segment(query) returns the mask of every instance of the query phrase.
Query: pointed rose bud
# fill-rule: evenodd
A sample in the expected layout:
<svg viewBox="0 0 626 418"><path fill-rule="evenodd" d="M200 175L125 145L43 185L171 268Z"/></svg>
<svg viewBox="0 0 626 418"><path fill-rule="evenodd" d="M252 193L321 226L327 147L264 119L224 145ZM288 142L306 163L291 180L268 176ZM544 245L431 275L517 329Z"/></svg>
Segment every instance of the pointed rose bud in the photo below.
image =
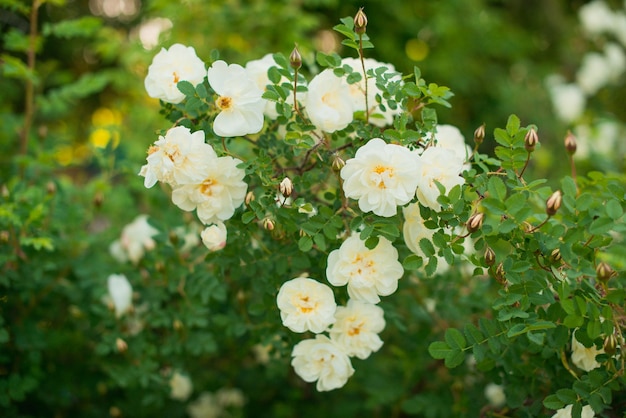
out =
<svg viewBox="0 0 626 418"><path fill-rule="evenodd" d="M128 347L127 343L122 339L121 338L117 338L116 341L116 346L117 350L121 353L123 353L127 351Z"/></svg>
<svg viewBox="0 0 626 418"><path fill-rule="evenodd" d="M296 45L292 51L289 57L289 62L291 67L297 70L302 67L302 57L298 50L297 45Z"/></svg>
<svg viewBox="0 0 626 418"><path fill-rule="evenodd" d="M576 151L577 147L576 139L574 135L569 130L564 141L565 147L569 155L573 155Z"/></svg>
<svg viewBox="0 0 626 418"><path fill-rule="evenodd" d="M504 284L506 283L506 277L505 271L503 265L503 263L499 263L496 269L495 274L495 278L499 283Z"/></svg>
<svg viewBox="0 0 626 418"><path fill-rule="evenodd" d="M247 207L248 206L249 206L251 202L255 200L255 196L253 192L251 191L249 191L246 195L244 200Z"/></svg>
<svg viewBox="0 0 626 418"><path fill-rule="evenodd" d="M476 145L476 146L480 146L482 143L485 137L485 124L481 124L474 132L474 141Z"/></svg>
<svg viewBox="0 0 626 418"><path fill-rule="evenodd" d="M597 279L603 282L605 282L609 280L615 273L615 272L609 264L603 261L597 265L596 269Z"/></svg>
<svg viewBox="0 0 626 418"><path fill-rule="evenodd" d="M274 230L275 225L273 221L269 218L265 218L263 222L263 227L267 230L271 231Z"/></svg>
<svg viewBox="0 0 626 418"><path fill-rule="evenodd" d="M484 259L487 266L491 266L495 264L496 260L496 256L495 253L491 247L487 247L484 254Z"/></svg>
<svg viewBox="0 0 626 418"><path fill-rule="evenodd" d="M285 177L281 182L279 185L279 190L281 194L285 197L289 197L292 193L293 189L293 184L291 180L287 177Z"/></svg>
<svg viewBox="0 0 626 418"><path fill-rule="evenodd" d="M535 148L538 142L539 142L537 133L535 129L531 128L527 133L525 136L524 141L525 148L529 153L534 151Z"/></svg>
<svg viewBox="0 0 626 418"><path fill-rule="evenodd" d="M562 200L562 196L561 191L557 190L547 199L546 204L546 212L549 216L553 216L557 212L561 205Z"/></svg>
<svg viewBox="0 0 626 418"><path fill-rule="evenodd" d="M354 18L354 29L357 34L362 34L366 32L366 28L368 21L362 7L361 7L357 13Z"/></svg>
<svg viewBox="0 0 626 418"><path fill-rule="evenodd" d="M337 155L335 155L332 162L332 167L335 171L339 171L344 167L346 163L345 162L342 158Z"/></svg>
<svg viewBox="0 0 626 418"><path fill-rule="evenodd" d="M183 324L179 319L174 319L172 327L173 325L174 330L178 331L182 329L183 329L184 325Z"/></svg>
<svg viewBox="0 0 626 418"><path fill-rule="evenodd" d="M617 338L614 334L609 334L605 339L603 345L604 352L608 355L611 356L615 354L617 350L618 343Z"/></svg>
<svg viewBox="0 0 626 418"><path fill-rule="evenodd" d="M53 181L49 181L46 186L46 188L47 194L52 195L53 195L56 193L56 189L57 191L56 185Z"/></svg>
<svg viewBox="0 0 626 418"><path fill-rule="evenodd" d="M104 196L102 192L98 191L95 195L93 199L93 204L98 208L100 208L102 205L104 200Z"/></svg>
<svg viewBox="0 0 626 418"><path fill-rule="evenodd" d="M550 260L552 263L556 263L560 264L562 260L562 256L560 252L560 249L557 248L552 251L550 255Z"/></svg>
<svg viewBox="0 0 626 418"><path fill-rule="evenodd" d="M475 232L481 228L483 223L484 215L485 214L478 212L480 213L476 213L470 217L466 224L466 229L467 227L468 232L472 233Z"/></svg>

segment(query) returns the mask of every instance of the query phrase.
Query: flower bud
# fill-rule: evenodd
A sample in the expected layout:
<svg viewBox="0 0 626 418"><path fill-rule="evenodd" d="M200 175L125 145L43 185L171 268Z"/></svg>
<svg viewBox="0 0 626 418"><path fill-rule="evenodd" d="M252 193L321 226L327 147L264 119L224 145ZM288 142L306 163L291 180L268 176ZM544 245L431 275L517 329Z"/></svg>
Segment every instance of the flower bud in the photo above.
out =
<svg viewBox="0 0 626 418"><path fill-rule="evenodd" d="M470 217L466 224L466 229L467 227L468 232L472 233L475 232L481 228L483 223L484 215L485 214L478 212L480 213L476 213Z"/></svg>
<svg viewBox="0 0 626 418"><path fill-rule="evenodd" d="M556 264L556 263L560 264L562 260L562 256L560 252L560 249L557 248L553 250L550 255L550 260L551 262Z"/></svg>
<svg viewBox="0 0 626 418"><path fill-rule="evenodd" d="M596 269L597 279L603 282L605 282L609 280L615 273L615 272L609 264L603 261L597 265Z"/></svg>
<svg viewBox="0 0 626 418"><path fill-rule="evenodd" d="M529 153L534 151L535 147L539 141L537 133L535 129L531 128L527 133L525 136L524 141L525 148Z"/></svg>
<svg viewBox="0 0 626 418"><path fill-rule="evenodd" d="M485 137L485 124L481 124L474 132L474 141L477 147L481 145Z"/></svg>
<svg viewBox="0 0 626 418"><path fill-rule="evenodd" d="M116 346L117 350L121 353L123 353L127 351L128 347L127 343L122 339L121 338L117 338L116 341Z"/></svg>
<svg viewBox="0 0 626 418"><path fill-rule="evenodd" d="M255 200L255 196L253 192L251 191L249 191L246 195L244 200L247 207L248 206L249 206L251 202Z"/></svg>
<svg viewBox="0 0 626 418"><path fill-rule="evenodd" d="M57 187L56 189L56 185L53 181L49 181L46 186L46 190L48 195L53 195L56 193Z"/></svg>
<svg viewBox="0 0 626 418"><path fill-rule="evenodd" d="M9 231L5 230L1 230L3 231L0 231L0 242L5 243L7 243L8 242L10 238L10 234Z"/></svg>
<svg viewBox="0 0 626 418"><path fill-rule="evenodd" d="M354 29L357 34L362 34L366 32L366 28L368 21L362 7L361 7L357 13L354 18Z"/></svg>
<svg viewBox="0 0 626 418"><path fill-rule="evenodd" d="M100 208L102 205L104 200L104 196L102 192L98 191L94 197L93 200L93 204L98 208Z"/></svg>
<svg viewBox="0 0 626 418"><path fill-rule="evenodd" d="M275 226L274 222L269 218L265 218L263 222L263 227L267 230L271 231L274 230Z"/></svg>
<svg viewBox="0 0 626 418"><path fill-rule="evenodd" d="M487 266L491 266L495 264L496 258L496 257L495 253L491 247L487 247L484 254L484 259Z"/></svg>
<svg viewBox="0 0 626 418"><path fill-rule="evenodd" d="M174 330L178 331L182 329L183 329L184 325L183 324L179 319L175 319L173 322L173 326L172 324Z"/></svg>
<svg viewBox="0 0 626 418"><path fill-rule="evenodd" d="M335 171L339 171L344 167L346 163L345 162L342 158L337 155L335 155L332 162L332 167Z"/></svg>
<svg viewBox="0 0 626 418"><path fill-rule="evenodd" d="M557 190L547 199L546 204L546 212L549 216L553 216L557 212L561 205L562 200L562 196L561 191Z"/></svg>
<svg viewBox="0 0 626 418"><path fill-rule="evenodd" d="M297 46L295 46L291 53L289 57L289 62L291 67L297 70L297 69L301 68L302 64L302 57L297 48Z"/></svg>
<svg viewBox="0 0 626 418"><path fill-rule="evenodd" d="M577 147L576 139L574 135L569 130L564 141L565 147L569 155L573 155L576 151Z"/></svg>
<svg viewBox="0 0 626 418"><path fill-rule="evenodd" d="M495 278L499 283L504 284L506 283L505 273L503 265L503 263L499 263L496 269L495 274Z"/></svg>
<svg viewBox="0 0 626 418"><path fill-rule="evenodd" d="M289 197L292 193L293 189L293 184L291 180L287 177L285 177L281 182L279 185L279 190L281 194L285 197Z"/></svg>
<svg viewBox="0 0 626 418"><path fill-rule="evenodd" d="M614 334L610 334L604 339L603 348L605 353L610 356L614 355L616 353L618 344L617 338Z"/></svg>

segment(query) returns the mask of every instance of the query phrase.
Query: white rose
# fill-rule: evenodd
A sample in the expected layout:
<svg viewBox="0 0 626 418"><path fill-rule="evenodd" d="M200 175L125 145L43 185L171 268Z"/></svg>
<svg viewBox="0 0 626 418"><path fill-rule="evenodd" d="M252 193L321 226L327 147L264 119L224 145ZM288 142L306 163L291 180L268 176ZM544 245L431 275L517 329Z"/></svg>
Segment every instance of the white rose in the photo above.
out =
<svg viewBox="0 0 626 418"><path fill-rule="evenodd" d="M293 359L291 363L295 371L304 381L309 382L317 381L316 388L319 391L328 391L342 387L353 374L354 370L347 354L342 351L341 348L324 335L316 335L315 339L310 339L304 340L295 345L292 352Z"/></svg>
<svg viewBox="0 0 626 418"><path fill-rule="evenodd" d="M314 77L309 84L308 91L305 101L306 112L312 124L322 131L330 133L346 128L352 122L354 111L348 85L340 78L335 75L332 69L326 69Z"/></svg>
<svg viewBox="0 0 626 418"><path fill-rule="evenodd" d="M117 259L122 262L129 260L136 265L144 255L146 250L152 250L155 246L155 242L152 237L160 232L147 222L147 215L140 215L123 228L120 239L112 243L109 249L112 255Z"/></svg>
<svg viewBox="0 0 626 418"><path fill-rule="evenodd" d="M333 250L328 257L328 265L326 271L328 281L335 286L347 285L348 293L351 298L370 303L378 303L381 296L387 296L395 292L398 286L398 280L402 277L404 270L398 259L398 252L386 238L380 236L378 245L373 249L368 249L358 235L352 235L343 242L339 249Z"/></svg>
<svg viewBox="0 0 626 418"><path fill-rule="evenodd" d="M611 69L605 56L597 52L590 52L583 57L583 61L576 75L577 82L580 87L588 96L593 95L610 81L611 77Z"/></svg>
<svg viewBox="0 0 626 418"><path fill-rule="evenodd" d="M217 418L221 416L223 408L218 404L214 395L209 392L202 392L199 397L189 404L186 410L188 414L191 418Z"/></svg>
<svg viewBox="0 0 626 418"><path fill-rule="evenodd" d="M588 372L602 365L596 361L596 356L604 353L604 349L597 349L594 344L588 348L586 347L575 338L575 332L572 338L572 349L571 360L574 365L584 371Z"/></svg>
<svg viewBox="0 0 626 418"><path fill-rule="evenodd" d="M417 177L418 181L416 195L420 203L425 206L437 211L441 211L441 205L436 200L440 195L436 182L439 182L445 189L448 193L454 186L464 184L465 181L461 174L464 168L462 159L458 157L456 153L446 148L431 146L424 151L419 157L420 162L418 168L419 173Z"/></svg>
<svg viewBox="0 0 626 418"><path fill-rule="evenodd" d="M249 77L244 68L236 64L228 64L222 60L214 62L208 70L208 82L218 95L216 105L221 111L214 120L213 129L216 134L223 137L233 137L257 133L262 129L264 120L263 113L266 103L262 98L263 90L259 89L253 80Z"/></svg>
<svg viewBox="0 0 626 418"><path fill-rule="evenodd" d="M227 231L226 227L223 222L218 222L217 224L211 225L204 229L201 234L202 241L205 246L211 251L217 251L222 249L225 247L227 238Z"/></svg>
<svg viewBox="0 0 626 418"><path fill-rule="evenodd" d="M244 201L248 185L243 180L246 171L237 167L242 161L228 156L208 160L205 165L204 180L196 184L188 184L175 187L172 193L172 200L180 209L187 211L197 210L198 218L205 224L215 223L226 220L232 217L235 211Z"/></svg>
<svg viewBox="0 0 626 418"><path fill-rule="evenodd" d="M192 393L193 389L193 385L191 380L188 376L175 372L172 376L169 382L170 388L170 397L175 400L186 401Z"/></svg>
<svg viewBox="0 0 626 418"><path fill-rule="evenodd" d="M212 147L205 143L205 136L203 131L191 132L187 127L177 126L167 131L166 135L160 137L148 151L147 164L143 166L139 174L145 178L143 186L150 188L158 181L164 182L174 187L180 184L187 184L201 182L204 178L204 171L209 161L218 157Z"/></svg>
<svg viewBox="0 0 626 418"><path fill-rule="evenodd" d="M358 149L354 158L348 160L341 170L341 176L344 181L343 187L346 197L358 199L359 208L365 212L372 212L377 215L387 217L395 216L398 207L411 201L415 193L418 182L418 164L417 155L401 145L388 144L379 138L373 138L366 144Z"/></svg>
<svg viewBox="0 0 626 418"><path fill-rule="evenodd" d="M556 411L552 418L572 418L572 411L573 405L567 405L567 406ZM596 415L590 405L585 405L582 409L581 418L592 418Z"/></svg>
<svg viewBox="0 0 626 418"><path fill-rule="evenodd" d="M123 275L112 274L108 277L107 281L108 293L114 306L116 317L119 317L131 309L132 304L132 288L127 278Z"/></svg>
<svg viewBox="0 0 626 418"><path fill-rule="evenodd" d="M553 107L557 117L562 121L568 123L576 121L584 112L586 104L586 98L584 93L578 85L574 84L566 84L560 81L552 82L548 81L548 87Z"/></svg>
<svg viewBox="0 0 626 418"><path fill-rule="evenodd" d="M383 342L378 335L385 328L384 311L379 306L350 299L346 307L341 306L337 308L335 315L336 321L333 325L330 331L330 338L334 341L350 356L355 356L361 359L366 359L371 353L379 350L382 346Z"/></svg>
<svg viewBox="0 0 626 418"><path fill-rule="evenodd" d="M370 116L369 122L376 126L383 127L392 124L394 116L401 113L401 108L391 109L386 102L383 98L382 103L385 107L384 111L376 100L376 95L383 96L383 91L376 85L376 77L368 77L367 82L369 114ZM362 76L361 80L357 83L349 84L350 93L353 105L355 111L365 111L365 79L363 75L363 69L360 59L352 58L344 58L341 65L347 65ZM396 71L392 64L382 63L367 57L364 61L366 74L370 70L375 70L379 68L386 68L383 74L388 75L393 74L389 81L401 81L401 76Z"/></svg>
<svg viewBox="0 0 626 418"><path fill-rule="evenodd" d="M284 326L295 332L300 333L308 331L319 333L325 331L335 320L334 315L337 307L332 290L328 286L310 278L300 277L288 281L283 284L280 289L277 296L277 305L280 311L281 319Z"/></svg>
<svg viewBox="0 0 626 418"><path fill-rule="evenodd" d="M505 405L506 401L506 396L502 386L494 383L489 383L484 390L485 397L488 401L490 405L496 408L499 408Z"/></svg>
<svg viewBox="0 0 626 418"><path fill-rule="evenodd" d="M614 15L612 11L604 1L599 0L595 0L580 7L578 14L584 31L591 35L597 35L606 32L612 31L614 27Z"/></svg>
<svg viewBox="0 0 626 418"><path fill-rule="evenodd" d="M173 44L168 51L164 48L154 57L152 62L148 69L148 73L144 83L146 89L150 97L157 98L170 103L180 103L186 96L178 89L177 85L179 81L187 81L195 86L203 81L206 74L205 65L203 61L198 58L193 47L189 47L179 44Z"/></svg>
<svg viewBox="0 0 626 418"><path fill-rule="evenodd" d="M434 136L436 140L436 146L448 149L454 152L457 156L459 158L465 162L464 167L465 170L469 169L470 165L468 162L472 154L472 150L470 146L465 143L465 139L460 130L456 126L443 124L437 126Z"/></svg>

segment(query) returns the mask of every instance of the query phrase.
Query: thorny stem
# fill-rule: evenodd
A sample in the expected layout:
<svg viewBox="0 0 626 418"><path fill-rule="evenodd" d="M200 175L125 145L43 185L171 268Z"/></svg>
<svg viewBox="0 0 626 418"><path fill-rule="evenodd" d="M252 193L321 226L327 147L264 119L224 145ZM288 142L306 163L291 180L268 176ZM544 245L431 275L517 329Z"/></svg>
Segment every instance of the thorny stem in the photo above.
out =
<svg viewBox="0 0 626 418"><path fill-rule="evenodd" d="M29 76L25 83L25 98L24 125L20 137L20 155L26 155L28 148L28 141L29 135L32 125L34 114L34 81ZM34 74L36 59L36 47L38 20L38 9L40 6L40 0L34 0L31 11L30 20L29 45L27 52L27 66L31 75Z"/></svg>
<svg viewBox="0 0 626 418"><path fill-rule="evenodd" d="M366 71L365 66L363 48L363 43L362 34L359 34L359 56L362 68L364 80L365 98L365 114L366 120L365 118L366 123L369 123L369 114L368 91L368 83Z"/></svg>

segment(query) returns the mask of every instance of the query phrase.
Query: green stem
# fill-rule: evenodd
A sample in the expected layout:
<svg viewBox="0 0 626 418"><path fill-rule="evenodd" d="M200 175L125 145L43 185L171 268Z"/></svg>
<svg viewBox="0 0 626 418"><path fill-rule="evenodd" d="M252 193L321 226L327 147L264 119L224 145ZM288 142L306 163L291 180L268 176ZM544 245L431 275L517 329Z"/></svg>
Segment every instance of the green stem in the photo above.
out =
<svg viewBox="0 0 626 418"><path fill-rule="evenodd" d="M30 20L29 45L27 53L27 65L31 77L27 78L25 83L25 98L24 125L20 137L20 155L26 155L28 150L28 140L33 121L35 109L34 108L34 84L32 76L34 73L36 61L36 49L38 18L38 11L40 4L40 0L34 0L31 11Z"/></svg>
<svg viewBox="0 0 626 418"><path fill-rule="evenodd" d="M367 76L365 66L363 49L362 34L359 34L359 56L362 68L364 80L365 98L365 118L366 123L369 123L369 116L368 83Z"/></svg>

